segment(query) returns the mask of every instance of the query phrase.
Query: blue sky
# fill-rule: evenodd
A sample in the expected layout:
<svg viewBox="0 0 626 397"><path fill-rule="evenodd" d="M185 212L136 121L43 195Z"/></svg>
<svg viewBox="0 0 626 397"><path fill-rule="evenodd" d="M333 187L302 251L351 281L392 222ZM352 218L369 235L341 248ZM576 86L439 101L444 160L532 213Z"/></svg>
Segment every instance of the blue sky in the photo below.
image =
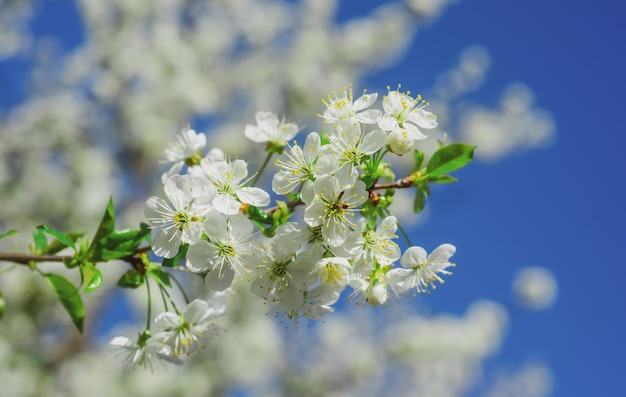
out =
<svg viewBox="0 0 626 397"><path fill-rule="evenodd" d="M475 162L458 173L459 183L433 191L432 215L427 225L417 231L420 244L430 250L445 241L457 245L455 274L436 293L422 299L436 310L464 313L470 301L482 298L499 301L511 308L511 326L500 355L489 363L489 367L514 367L536 357L546 362L555 374L555 396L620 396L625 392L620 380L625 369L626 345L621 336L626 334L626 272L620 252L626 245L623 149L626 145L621 121L626 64L624 48L626 6L607 0L593 2L536 0L516 1L464 0L448 9L437 23L419 32L404 60L396 66L368 78L364 86L382 87L401 83L406 88L429 86L439 72L451 66L461 51L474 43L487 47L493 61L485 84L470 97L475 102L495 106L505 86L517 80L533 88L538 105L554 114L558 130L555 142L548 148L528 151L492 164ZM559 299L554 307L541 313L515 309L511 295L511 282L515 270L530 265L544 266L552 270L559 280ZM24 93L19 83L24 76L17 62L0 64L0 106L10 106ZM71 23L61 26L41 21L40 30L65 37L70 46L81 34ZM343 2L340 18L366 13L356 7L375 7L376 1Z"/></svg>
<svg viewBox="0 0 626 397"><path fill-rule="evenodd" d="M477 298L488 298L504 303L511 308L511 325L502 353L488 365L509 367L537 358L547 362L556 377L554 396L624 395L622 377L625 369L626 344L622 338L625 333L626 270L619 250L626 247L623 147L626 143L619 117L622 112L626 62L623 52L625 6L621 2L545 1L503 1L474 0L462 1L448 9L437 23L419 33L411 51L399 65L368 80L379 86L401 82L404 87L419 87L435 77L437 72L450 66L463 49L474 44L485 46L491 54L492 64L485 85L472 95L475 101L495 106L503 87L514 80L525 83L533 89L538 105L552 113L557 123L557 138L549 148L525 152L493 164L474 163L459 173L460 182L435 192L431 203L433 212L421 241L425 247L433 248L445 238L457 246L455 275L426 300L437 309L462 313L468 302ZM530 265L545 266L553 271L559 282L559 297L555 306L543 312L529 312L515 309L510 290L513 274L519 268Z"/></svg>

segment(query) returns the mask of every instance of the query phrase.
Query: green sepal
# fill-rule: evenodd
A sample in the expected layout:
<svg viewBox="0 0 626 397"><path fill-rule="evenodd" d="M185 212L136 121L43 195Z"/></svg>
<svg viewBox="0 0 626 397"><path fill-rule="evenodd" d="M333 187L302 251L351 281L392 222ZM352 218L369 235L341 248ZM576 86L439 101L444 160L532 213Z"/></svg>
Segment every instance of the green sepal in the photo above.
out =
<svg viewBox="0 0 626 397"><path fill-rule="evenodd" d="M83 325L85 313L83 303L78 290L72 283L60 275L49 273L43 275L47 282L55 292L61 303L68 313L72 321L81 334L83 331Z"/></svg>
<svg viewBox="0 0 626 397"><path fill-rule="evenodd" d="M449 173L458 169L466 165L472 160L475 147L461 143L452 143L437 150L433 155L428 163L426 170L430 177L438 175Z"/></svg>
<svg viewBox="0 0 626 397"><path fill-rule="evenodd" d="M2 234L0 234L0 239L2 239L13 235L18 233L18 230L12 229L14 230L11 230Z"/></svg>
<svg viewBox="0 0 626 397"><path fill-rule="evenodd" d="M181 244L178 252L177 255L172 258L165 258L162 263L163 268L164 267L175 268L178 264L181 259L185 256L190 245L186 243L182 243L184 244Z"/></svg>
<svg viewBox="0 0 626 397"><path fill-rule="evenodd" d="M84 292L87 293L93 292L101 286L103 280L102 273L96 266L91 263L85 263L80 265L82 283L84 286Z"/></svg>
<svg viewBox="0 0 626 397"><path fill-rule="evenodd" d="M134 269L130 269L124 273L117 283L117 286L124 288L128 288L135 289L139 287L144 284L145 277L138 272L138 271Z"/></svg>
<svg viewBox="0 0 626 397"><path fill-rule="evenodd" d="M160 267L154 266L149 269L148 272L156 281L170 288L172 287L169 273L168 273Z"/></svg>
<svg viewBox="0 0 626 397"><path fill-rule="evenodd" d="M445 174L440 174L442 175L430 176L428 177L428 181L433 183L446 184L453 183L458 181L458 179L449 175Z"/></svg>
<svg viewBox="0 0 626 397"><path fill-rule="evenodd" d="M4 299L3 296L2 292L0 290L0 319L2 318L5 308L6 304Z"/></svg>
<svg viewBox="0 0 626 397"><path fill-rule="evenodd" d="M251 220L257 223L262 223L272 225L275 223L275 219L270 215L266 212L258 207L250 205L247 210L247 214Z"/></svg>

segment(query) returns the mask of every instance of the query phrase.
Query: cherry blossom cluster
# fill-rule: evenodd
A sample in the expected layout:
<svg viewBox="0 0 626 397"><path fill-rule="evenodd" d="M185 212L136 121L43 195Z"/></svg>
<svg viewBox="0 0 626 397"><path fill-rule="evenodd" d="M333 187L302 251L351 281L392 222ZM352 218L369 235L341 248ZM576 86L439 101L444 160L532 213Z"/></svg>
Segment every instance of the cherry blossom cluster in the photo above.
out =
<svg viewBox="0 0 626 397"><path fill-rule="evenodd" d="M355 101L350 87L325 99L326 110L320 116L330 128L323 132L310 132L301 145L294 139L300 130L299 126L270 112L257 112L255 125L247 125L243 135L255 142L264 143L268 156L262 172L272 156L277 156L270 192L255 185L261 173L249 174L247 161L231 158L215 147L202 155L207 145L206 137L187 126L165 151L166 162L173 164L162 176L165 198L154 196L145 201L145 217L151 228L151 248L155 255L181 264L180 269L200 274L208 291L220 293L242 283L270 306L268 311L297 323L300 318L316 320L333 311L333 306L346 288L350 288L349 298L358 304L383 305L390 296L427 292L447 274L455 247L449 243L439 246L429 255L422 247L410 246L403 254L397 241L398 220L388 209L394 189L410 187L407 177L397 182L388 162L383 161L385 155L404 155L414 149L414 141L428 137L421 131L437 127L436 116L424 109L429 105L420 96L412 97L409 92L390 91L382 98L382 110L373 108L379 94L365 92ZM217 332L211 321L220 310L196 299L183 312L162 314L154 321L158 332L152 337L145 333L138 343L121 337L112 341L117 349L128 350L128 361L136 364L150 362L146 357L176 357L194 351L203 333L210 329ZM273 196L277 205L269 208Z"/></svg>

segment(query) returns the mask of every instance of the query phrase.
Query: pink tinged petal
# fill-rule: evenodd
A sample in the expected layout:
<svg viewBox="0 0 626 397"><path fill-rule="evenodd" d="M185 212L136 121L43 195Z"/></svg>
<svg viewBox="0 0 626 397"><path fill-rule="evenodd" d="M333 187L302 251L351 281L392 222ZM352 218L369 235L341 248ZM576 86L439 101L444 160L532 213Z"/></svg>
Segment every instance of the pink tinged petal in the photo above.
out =
<svg viewBox="0 0 626 397"><path fill-rule="evenodd" d="M181 242L181 238L182 234L174 227L159 230L152 238L152 249L156 256L166 258L173 258L178 252Z"/></svg>
<svg viewBox="0 0 626 397"><path fill-rule="evenodd" d="M227 194L218 193L213 200L213 206L216 210L225 215L233 215L238 214L241 205L234 196Z"/></svg>
<svg viewBox="0 0 626 397"><path fill-rule="evenodd" d="M451 257L453 256L456 251L456 247L451 244L442 244L433 251L428 257L428 261L431 263L439 263L448 262Z"/></svg>
<svg viewBox="0 0 626 397"><path fill-rule="evenodd" d="M205 286L211 291L223 291L231 286L235 276L235 271L233 267L229 265L224 264L224 265L217 267L208 273L205 278Z"/></svg>
<svg viewBox="0 0 626 397"><path fill-rule="evenodd" d="M410 269L415 267L418 265L426 263L428 261L427 252L421 247L417 246L413 246L408 248L402 256L400 260L401 265L406 268Z"/></svg>
<svg viewBox="0 0 626 397"><path fill-rule="evenodd" d="M270 202L270 197L268 193L261 188L253 187L245 187L237 190L237 196L242 202L250 204L256 206L260 207L267 206Z"/></svg>

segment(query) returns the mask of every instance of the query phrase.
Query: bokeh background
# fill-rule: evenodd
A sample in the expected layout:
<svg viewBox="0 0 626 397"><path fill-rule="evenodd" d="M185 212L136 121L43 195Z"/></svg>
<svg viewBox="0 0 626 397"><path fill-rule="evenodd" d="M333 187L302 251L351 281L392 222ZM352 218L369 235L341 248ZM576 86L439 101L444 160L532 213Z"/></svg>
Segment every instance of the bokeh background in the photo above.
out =
<svg viewBox="0 0 626 397"><path fill-rule="evenodd" d="M145 198L158 192L163 147L187 121L198 131L208 133L210 144L259 165L258 149L243 138L243 125L253 122L255 110L271 110L301 121L309 132L319 127L320 98L351 83L357 92L365 88L383 94L390 85L424 95L441 125L421 147L430 151L442 136L477 145L476 161L458 173L459 183L435 189L423 215L408 224L414 242L430 250L447 241L457 246L455 274L433 293L375 309L356 307L345 302L323 322L294 330L276 322L254 298L243 296L223 324L229 331L183 366L153 373L129 369L105 351L109 336L140 331L145 300L143 291L117 292L112 286L125 265L112 263L106 270L105 288L89 297L87 336L79 336L36 274L0 263L0 288L7 305L0 327L0 396L86 395L335 396L361 395L452 396L622 396L626 391L620 378L626 368L624 266L615 251L626 247L623 148L626 142L620 120L626 63L623 53L625 7L618 2L446 0L368 1L109 1L0 1L0 232L15 228L23 232L1 242L3 251L26 251L31 227L44 222L65 230L93 230L111 194L115 200L119 225L134 226L141 220ZM410 207L398 197L398 214Z"/></svg>

